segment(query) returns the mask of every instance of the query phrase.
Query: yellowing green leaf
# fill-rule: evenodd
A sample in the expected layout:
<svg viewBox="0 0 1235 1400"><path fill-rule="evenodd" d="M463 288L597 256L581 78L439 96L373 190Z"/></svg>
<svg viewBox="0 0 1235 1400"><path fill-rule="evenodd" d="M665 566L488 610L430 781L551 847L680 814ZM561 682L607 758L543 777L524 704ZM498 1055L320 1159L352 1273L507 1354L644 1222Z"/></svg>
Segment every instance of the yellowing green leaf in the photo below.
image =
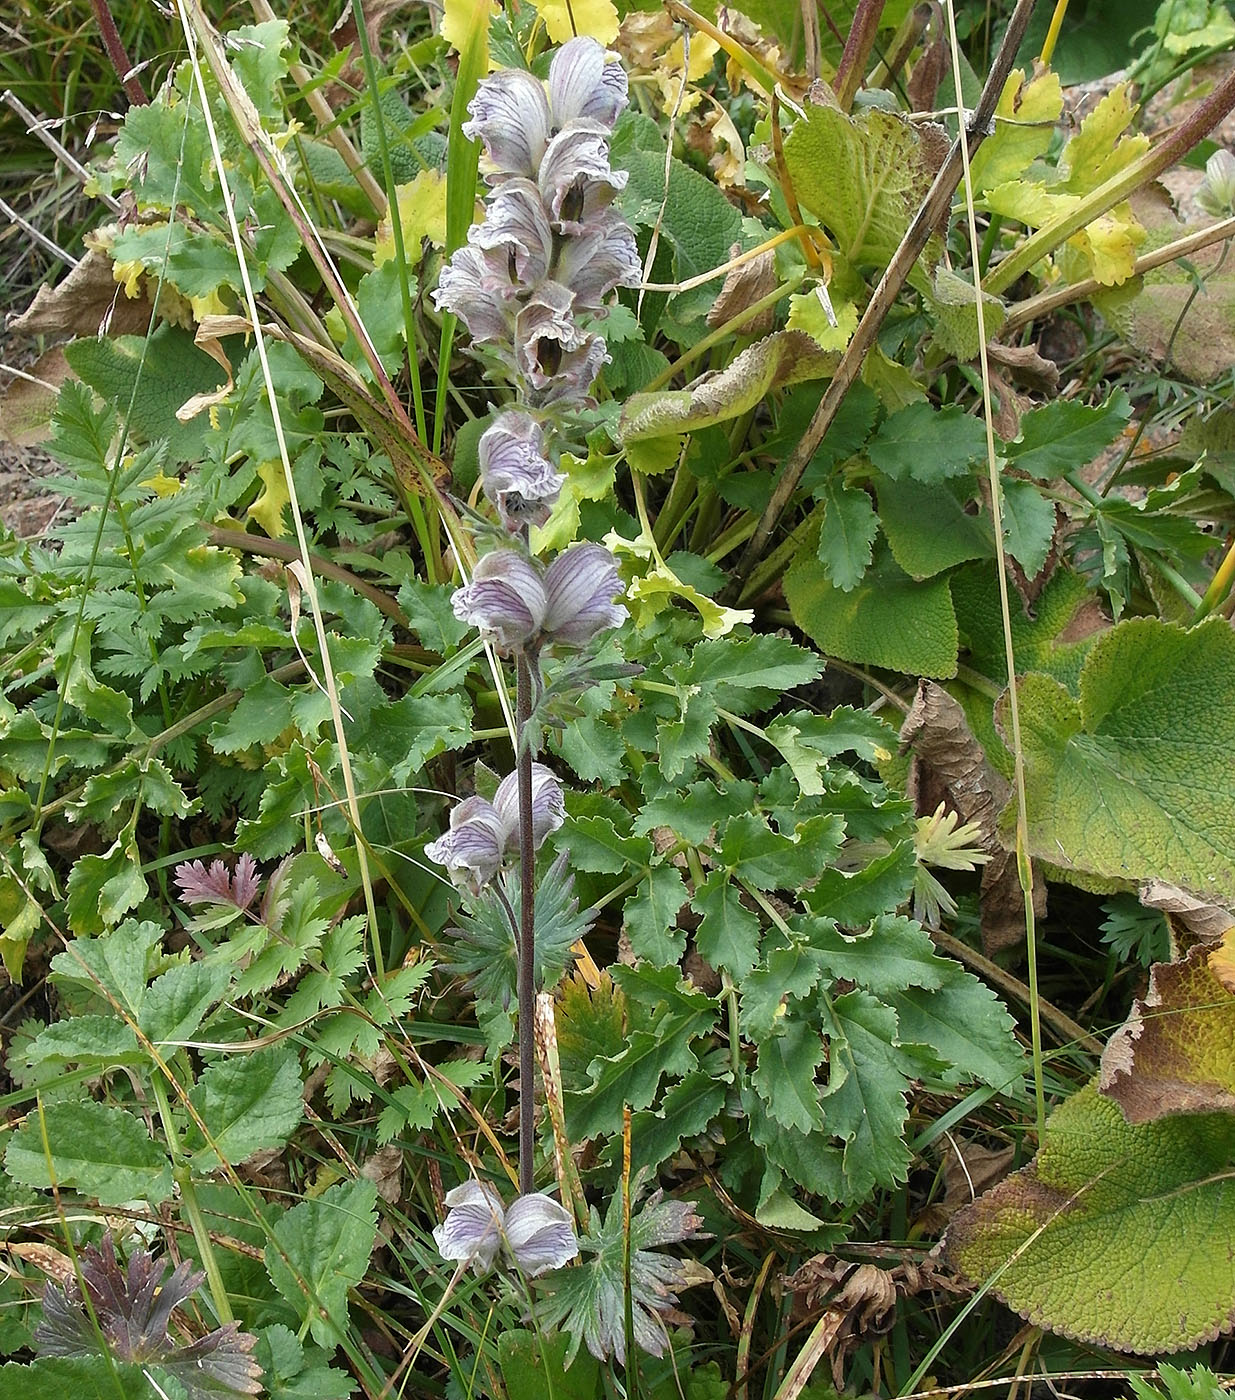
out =
<svg viewBox="0 0 1235 1400"><path fill-rule="evenodd" d="M1117 1103L1129 1122L1142 1123L1176 1113L1235 1109L1235 997L1217 976L1209 947L1198 943L1183 961L1153 966L1147 995L1135 1002L1129 1020L1114 1035L1104 1050L1099 1089Z"/></svg>
<svg viewBox="0 0 1235 1400"><path fill-rule="evenodd" d="M794 295L790 299L790 310L787 323L789 329L802 331L811 336L825 351L844 351L857 327L858 315L856 304L847 300L832 304L837 325L832 325L816 291Z"/></svg>
<svg viewBox="0 0 1235 1400"><path fill-rule="evenodd" d="M773 333L747 348L719 373L705 376L686 389L632 395L622 410L620 433L624 443L689 431L732 419L758 405L772 390L831 375L837 363L837 354L825 352L809 334L791 330Z"/></svg>
<svg viewBox="0 0 1235 1400"><path fill-rule="evenodd" d="M422 239L426 238L437 247L444 247L446 240L446 178L440 171L423 169L408 183L397 186L396 194L404 246L414 260ZM389 209L379 225L375 237L375 267L380 267L396 255L392 221Z"/></svg>
<svg viewBox="0 0 1235 1400"><path fill-rule="evenodd" d="M699 611L705 637L714 638L724 636L737 625L753 621L753 610L724 608L680 580L663 562L629 586L625 595L626 601L637 605L632 610L637 616L645 621L661 609L661 599L675 596Z"/></svg>
<svg viewBox="0 0 1235 1400"><path fill-rule="evenodd" d="M283 510L290 502L285 473L281 461L275 460L261 463L256 470L263 484L263 490L254 502L249 506L247 514L259 523L270 538L277 539L288 533L283 521Z"/></svg>
<svg viewBox="0 0 1235 1400"><path fill-rule="evenodd" d="M975 1284L993 1280L993 1291L1028 1320L1067 1336L1120 1350L1151 1354L1189 1349L1230 1329L1235 1313L1230 1261L1235 1251L1235 1184L1229 1168L1235 1151L1235 1114L1180 1114L1134 1127L1113 1103L1089 1085L1068 1099L1049 1119L1041 1148L1030 1166L1001 1183L954 1219L944 1245L951 1264Z"/></svg>
<svg viewBox="0 0 1235 1400"><path fill-rule="evenodd" d="M550 38L555 44L562 43L576 35L591 37L606 45L611 44L617 37L619 25L618 13L611 0L531 0L545 26Z"/></svg>
<svg viewBox="0 0 1235 1400"><path fill-rule="evenodd" d="M1105 286L1119 285L1132 275L1137 250L1145 240L1145 231L1125 201L1086 226L1068 240L1068 245L1082 254L1093 277ZM990 211L1023 223L1032 228L1043 228L1066 219L1082 202L1082 195L1064 192L1040 182L1013 180L990 190L984 198Z"/></svg>
<svg viewBox="0 0 1235 1400"><path fill-rule="evenodd" d="M576 538L579 522L579 509L581 501L605 499L612 490L615 478L615 459L592 451L584 462L566 453L560 460L560 470L567 477L549 519L543 527L533 527L530 540L532 553L539 555L564 548Z"/></svg>
<svg viewBox="0 0 1235 1400"><path fill-rule="evenodd" d="M1127 83L1120 83L1108 93L1084 119L1075 135L1066 144L1059 160L1059 170L1068 191L1078 193L1089 192L1123 170L1149 149L1150 139L1143 134L1123 135L1138 111L1138 106L1129 100Z"/></svg>
<svg viewBox="0 0 1235 1400"><path fill-rule="evenodd" d="M996 109L995 133L986 139L974 154L970 167L974 191L978 193L1009 180L1021 177L1032 161L1046 154L1063 104L1059 77L1051 70L1040 70L1027 80L1023 70L1015 69L1008 77Z"/></svg>
<svg viewBox="0 0 1235 1400"><path fill-rule="evenodd" d="M819 219L835 239L842 259L856 267L886 267L931 183L932 171L920 152L918 136L912 124L901 115L875 108L851 117L834 105L811 105L786 138L783 153L799 202Z"/></svg>
<svg viewBox="0 0 1235 1400"><path fill-rule="evenodd" d="M484 35L486 44L489 21L501 11L497 0L444 0L443 11L440 33L455 51L462 52L476 41L477 32Z"/></svg>

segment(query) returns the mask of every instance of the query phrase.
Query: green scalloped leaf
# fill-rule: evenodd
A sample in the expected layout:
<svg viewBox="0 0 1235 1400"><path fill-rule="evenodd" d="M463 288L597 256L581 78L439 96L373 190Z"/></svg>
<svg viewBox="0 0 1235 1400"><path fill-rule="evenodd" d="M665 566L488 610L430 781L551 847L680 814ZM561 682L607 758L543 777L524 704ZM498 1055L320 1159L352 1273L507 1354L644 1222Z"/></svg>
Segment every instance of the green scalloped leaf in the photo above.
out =
<svg viewBox="0 0 1235 1400"><path fill-rule="evenodd" d="M128 418L129 427L143 443L168 439L168 460L174 463L198 456L208 424L204 417L181 423L175 412L192 397L220 389L226 377L218 364L196 346L190 333L164 322L147 339L137 336L79 338L66 347L66 356L76 375Z"/></svg>
<svg viewBox="0 0 1235 1400"><path fill-rule="evenodd" d="M1235 1115L1217 1113L1175 1116L1134 1127L1091 1084L1077 1093L1052 1114L1036 1159L956 1216L944 1242L950 1264L975 1284L991 1280L998 1296L1035 1324L1073 1338L1121 1350L1149 1354L1190 1349L1230 1329L1235 1320L1231 1259L1235 1253L1235 1184L1229 1169L1235 1153Z"/></svg>
<svg viewBox="0 0 1235 1400"><path fill-rule="evenodd" d="M879 503L879 519L896 563L916 581L936 576L958 564L994 555L994 542L989 513L971 514L965 509L972 495L972 480L925 484L909 479L895 480L877 473L874 483Z"/></svg>
<svg viewBox="0 0 1235 1400"><path fill-rule="evenodd" d="M798 121L784 141L784 158L800 204L815 214L835 238L841 257L856 267L886 267L931 184L933 172L922 156L918 133L903 115L872 108L850 117L834 105L807 106L804 119Z"/></svg>
<svg viewBox="0 0 1235 1400"><path fill-rule="evenodd" d="M1049 70L1038 71L1027 82L1024 70L1014 69L1009 75L996 108L994 132L978 148L971 159L970 174L973 189L977 192L1022 176L1032 162L1046 154L1054 135L1054 129L1063 109L1063 97L1059 75Z"/></svg>
<svg viewBox="0 0 1235 1400"><path fill-rule="evenodd" d="M816 494L825 507L816 553L835 585L843 591L850 591L860 583L872 560L872 547L878 533L879 520L867 491L847 487L831 476Z"/></svg>
<svg viewBox="0 0 1235 1400"><path fill-rule="evenodd" d="M874 562L860 585L847 593L835 586L817 557L815 540L808 537L784 580L784 591L792 616L823 653L860 664L875 665L908 674L944 678L956 675L958 634L948 583L944 576L917 583L902 571L885 546L876 549Z"/></svg>
<svg viewBox="0 0 1235 1400"><path fill-rule="evenodd" d="M1022 677L1019 686L1030 853L1088 881L1163 879L1210 899L1235 899L1235 713L1229 699L1235 688L1235 634L1223 619L1212 619L1190 630L1148 617L1121 622L1095 642L1082 669L1079 701L1055 681L1038 673Z"/></svg>
<svg viewBox="0 0 1235 1400"><path fill-rule="evenodd" d="M32 1113L8 1141L4 1168L14 1181L37 1188L74 1187L105 1205L118 1205L134 1199L158 1205L172 1193L171 1167L166 1151L152 1140L144 1125L124 1109L88 1100L50 1104L40 1113Z"/></svg>

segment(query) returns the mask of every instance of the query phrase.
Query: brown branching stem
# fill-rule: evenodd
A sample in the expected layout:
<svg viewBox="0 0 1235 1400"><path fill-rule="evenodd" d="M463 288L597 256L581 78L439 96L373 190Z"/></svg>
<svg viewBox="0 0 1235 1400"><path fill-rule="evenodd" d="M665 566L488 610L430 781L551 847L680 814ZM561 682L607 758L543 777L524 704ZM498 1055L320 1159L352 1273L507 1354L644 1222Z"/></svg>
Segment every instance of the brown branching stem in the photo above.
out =
<svg viewBox="0 0 1235 1400"><path fill-rule="evenodd" d="M106 51L130 103L136 106L148 105L149 99L139 79L133 72L133 66L126 52L109 5L108 0L90 0Z"/></svg>
<svg viewBox="0 0 1235 1400"><path fill-rule="evenodd" d="M842 111L849 112L867 69L867 65L877 34L885 0L859 0L835 77L834 88L837 101Z"/></svg>
<svg viewBox="0 0 1235 1400"><path fill-rule="evenodd" d="M836 372L808 428L790 456L722 600L730 604L761 557L772 534L799 485L806 468L831 425L859 373L865 357L929 237L947 215L964 171L959 138L948 154L927 195L875 289ZM1018 0L978 103L964 131L970 155L976 151L992 123L996 106L1033 11L1035 0Z"/></svg>
<svg viewBox="0 0 1235 1400"><path fill-rule="evenodd" d="M532 678L529 660L525 652L519 651L517 662L516 741L519 811L520 910L517 987L519 1062L519 1189L521 1196L534 1191L534 1127L535 1040L534 1033L535 1001L534 971L535 959L535 855L532 808L532 747L527 730L531 720L532 700Z"/></svg>

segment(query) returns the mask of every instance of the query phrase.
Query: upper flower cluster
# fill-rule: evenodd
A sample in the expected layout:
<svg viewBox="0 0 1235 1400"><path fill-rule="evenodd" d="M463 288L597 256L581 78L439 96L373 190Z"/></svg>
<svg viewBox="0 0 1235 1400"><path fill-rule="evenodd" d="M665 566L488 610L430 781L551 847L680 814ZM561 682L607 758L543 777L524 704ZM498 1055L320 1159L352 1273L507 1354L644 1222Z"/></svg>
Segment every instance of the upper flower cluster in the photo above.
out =
<svg viewBox="0 0 1235 1400"><path fill-rule="evenodd" d="M588 391L606 357L603 338L582 323L603 310L604 300L616 286L638 286L641 274L634 233L610 203L628 177L609 166L609 137L627 98L626 74L595 40L581 36L565 43L552 60L547 87L525 70L500 70L480 83L463 131L483 144L485 176L491 188L484 222L469 229L468 239L442 271L434 300L463 319L475 343L488 345L509 368L524 403L536 408L578 408L588 404Z"/></svg>

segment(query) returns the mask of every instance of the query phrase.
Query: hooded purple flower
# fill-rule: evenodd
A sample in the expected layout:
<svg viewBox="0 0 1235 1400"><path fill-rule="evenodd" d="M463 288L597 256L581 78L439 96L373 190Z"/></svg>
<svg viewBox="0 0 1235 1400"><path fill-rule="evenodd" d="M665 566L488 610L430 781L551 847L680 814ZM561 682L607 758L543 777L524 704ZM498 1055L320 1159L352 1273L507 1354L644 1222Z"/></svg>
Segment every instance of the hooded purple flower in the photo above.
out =
<svg viewBox="0 0 1235 1400"><path fill-rule="evenodd" d="M556 777L548 767L539 763L532 763L532 828L534 849L539 849L547 837L563 825L565 817L564 795ZM493 806L505 832L505 847L512 854L517 853L519 824L518 805L518 776L516 771L504 778L495 792Z"/></svg>
<svg viewBox="0 0 1235 1400"><path fill-rule="evenodd" d="M469 890L475 895L496 875L502 863L507 837L502 821L492 805L482 797L474 796L457 804L451 811L449 832L425 846L425 856L434 862L445 866L453 883Z"/></svg>
<svg viewBox="0 0 1235 1400"><path fill-rule="evenodd" d="M498 786L492 803L480 796L469 797L451 809L449 832L424 847L427 858L446 867L452 882L476 895L497 875L507 857L519 853L518 772L508 775ZM548 836L562 825L565 817L564 795L554 773L543 764L532 764L532 821L533 849L538 850Z"/></svg>
<svg viewBox="0 0 1235 1400"><path fill-rule="evenodd" d="M601 632L620 625L627 615L625 607L612 601L621 588L615 559L608 549L596 543L585 543L571 547L555 559L546 572L544 585L547 602L544 619L544 630L553 641L576 647L583 647Z"/></svg>
<svg viewBox="0 0 1235 1400"><path fill-rule="evenodd" d="M579 1247L569 1213L561 1204L543 1193L530 1193L517 1199L505 1216L505 1242L509 1252L522 1272L531 1277L561 1266L579 1255Z"/></svg>
<svg viewBox="0 0 1235 1400"><path fill-rule="evenodd" d="M493 1186L470 1180L449 1191L444 1200L448 1209L445 1220L432 1231L441 1257L451 1262L470 1261L476 1272L483 1274L491 1268L500 1246L504 1214L501 1198Z"/></svg>
<svg viewBox="0 0 1235 1400"><path fill-rule="evenodd" d="M516 369L525 387L528 400L539 405L570 400L583 404L601 366L608 359L603 337L584 332L575 319L572 292L555 282L544 282L520 309L515 318L514 344Z"/></svg>
<svg viewBox="0 0 1235 1400"><path fill-rule="evenodd" d="M549 223L538 186L529 179L513 178L501 184L490 198L484 222L470 227L468 234L469 244L486 249L500 250L507 255L510 280L529 289L548 276L554 253L554 235Z"/></svg>
<svg viewBox="0 0 1235 1400"><path fill-rule="evenodd" d="M543 1193L530 1193L517 1199L506 1213L495 1187L471 1180L450 1191L445 1198L448 1211L445 1221L432 1231L442 1258L451 1261L469 1261L478 1274L490 1270L502 1245L522 1272L532 1277L562 1265L578 1255L579 1249L568 1212L557 1202Z"/></svg>
<svg viewBox="0 0 1235 1400"><path fill-rule="evenodd" d="M612 170L609 163L608 134L604 129L586 127L581 124L568 127L553 138L546 150L537 173L537 183L553 224L565 234L574 235L582 231L585 221L607 206L628 181L628 172Z"/></svg>
<svg viewBox="0 0 1235 1400"><path fill-rule="evenodd" d="M596 121L611 131L628 101L628 86L626 73L620 63L609 60L603 47L593 38L579 36L564 42L552 61L549 73L549 98L555 130L560 130L571 122L582 120Z"/></svg>
<svg viewBox="0 0 1235 1400"><path fill-rule="evenodd" d="M515 298L518 288L511 276L510 260L504 248L491 249L468 244L460 247L441 271L438 287L432 295L437 309L451 311L464 322L473 340L478 343L509 343L516 310Z"/></svg>
<svg viewBox="0 0 1235 1400"><path fill-rule="evenodd" d="M627 102L627 78L620 64L608 62L603 47L592 38L574 38L562 46L551 62L548 89L530 73L520 70L501 70L482 80L469 107L471 118L463 127L464 136L480 140L485 150L487 179L494 185L511 176L534 178L551 138L569 125L593 127L603 135L610 131Z"/></svg>
<svg viewBox="0 0 1235 1400"><path fill-rule="evenodd" d="M476 565L471 582L452 595L452 607L456 617L479 630L493 640L499 651L508 652L525 645L538 634L544 619L546 599L539 571L523 555L514 550L498 549L482 557Z"/></svg>
<svg viewBox="0 0 1235 1400"><path fill-rule="evenodd" d="M563 241L554 271L557 280L570 288L574 296L576 309L594 312L600 311L608 294L617 286L639 287L643 276L633 229L613 210L608 208L587 224L580 235Z"/></svg>
<svg viewBox="0 0 1235 1400"><path fill-rule="evenodd" d="M517 410L509 410L500 414L481 437L478 450L481 478L485 493L497 508L504 527L516 535L527 525L543 525L548 519L566 478L555 471L545 454L543 434L538 424L527 414Z"/></svg>

